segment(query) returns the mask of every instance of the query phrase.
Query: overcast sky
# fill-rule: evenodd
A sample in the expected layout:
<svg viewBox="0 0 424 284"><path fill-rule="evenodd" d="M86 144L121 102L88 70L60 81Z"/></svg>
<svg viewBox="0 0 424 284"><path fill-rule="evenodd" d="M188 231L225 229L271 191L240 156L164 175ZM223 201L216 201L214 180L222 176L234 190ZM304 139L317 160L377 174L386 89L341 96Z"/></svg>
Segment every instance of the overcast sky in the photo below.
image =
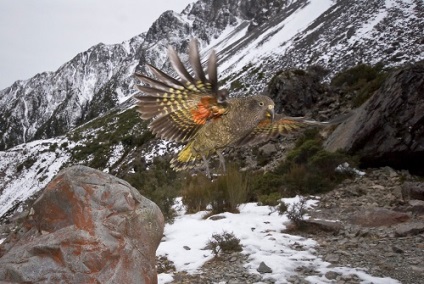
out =
<svg viewBox="0 0 424 284"><path fill-rule="evenodd" d="M42 71L55 71L63 64L71 59L77 54L100 42L107 44L120 43L147 30L153 22L166 10L173 10L180 13L189 3L195 2L195 0L61 0L0 0L0 90L10 86L15 80L27 79Z"/></svg>

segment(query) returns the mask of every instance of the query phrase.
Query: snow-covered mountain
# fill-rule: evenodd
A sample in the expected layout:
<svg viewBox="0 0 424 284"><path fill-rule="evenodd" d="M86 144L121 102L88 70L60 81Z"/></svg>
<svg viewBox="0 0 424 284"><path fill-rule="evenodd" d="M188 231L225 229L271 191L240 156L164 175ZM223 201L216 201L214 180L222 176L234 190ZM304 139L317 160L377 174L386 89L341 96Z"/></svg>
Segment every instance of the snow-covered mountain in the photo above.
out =
<svg viewBox="0 0 424 284"><path fill-rule="evenodd" d="M190 5L180 13L170 11L164 12L148 31L120 44L110 45L99 44L80 54L54 72L41 73L26 81L18 81L0 92L0 150L0 193L0 216L18 199L22 199L43 187L60 167L67 163L81 163L90 164L95 158L76 158L81 151L80 147L93 143L90 137L102 137L94 129L104 132L108 126L121 127L109 116L114 113L127 117L135 112L129 108L134 91L132 74L137 70L144 70L143 64L147 62L169 71L166 52L169 43L184 55L191 37L198 37L203 55L215 48L218 52L220 77L225 85L233 89L233 96L262 92L275 72L288 67L302 68L318 64L330 70L331 74L361 62L372 64L383 62L387 67L423 60L424 5L422 0L260 0L227 0L215 1L201 0ZM131 145L118 141L107 149L108 160L100 167L110 170L130 164ZM169 146L153 143L143 148L139 154L146 155ZM143 135L145 128L128 128L128 134ZM98 126L94 123L108 116L108 125Z"/></svg>
<svg viewBox="0 0 424 284"><path fill-rule="evenodd" d="M247 90L261 91L269 79L269 75L281 68L291 66L302 67L314 64L320 64L334 71L362 62L375 63L382 61L391 66L424 58L422 46L423 14L423 3L419 0L393 0L353 1L311 0L284 1L280 0L246 1L225 0L221 1L199 1L187 7L182 13L166 12L146 32L120 44L110 45L99 44L82 53L63 65L55 72L45 72L25 81L18 81L0 92L0 110L3 115L0 119L0 149L7 149L21 143L64 134L70 129L99 115L119 104L134 92L132 75L136 67L141 68L146 61L160 67L166 67L166 49L169 44L175 45L179 51L184 52L191 36L199 38L205 55L212 48L219 50L221 78L229 77L228 82L240 80Z"/></svg>

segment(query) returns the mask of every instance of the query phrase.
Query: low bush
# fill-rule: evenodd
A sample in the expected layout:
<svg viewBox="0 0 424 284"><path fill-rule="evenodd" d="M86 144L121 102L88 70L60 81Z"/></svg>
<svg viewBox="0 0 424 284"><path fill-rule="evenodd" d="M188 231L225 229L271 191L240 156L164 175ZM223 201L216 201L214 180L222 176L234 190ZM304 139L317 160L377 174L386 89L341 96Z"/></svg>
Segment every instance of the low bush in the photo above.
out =
<svg viewBox="0 0 424 284"><path fill-rule="evenodd" d="M279 215L282 215L286 213L288 209L288 207L286 203L282 201L281 201L278 206L277 209Z"/></svg>
<svg viewBox="0 0 424 284"><path fill-rule="evenodd" d="M306 212L306 199L303 198L299 200L301 201L295 203L290 206L286 205L287 209L286 212L285 212L289 220L293 222L297 227L301 227L303 223L304 219L304 216Z"/></svg>
<svg viewBox="0 0 424 284"><path fill-rule="evenodd" d="M207 244L207 248L211 249L216 258L221 252L227 253L230 252L237 252L242 251L242 247L240 243L240 239L239 239L232 233L230 233L225 231L221 234L213 234L211 239L209 240Z"/></svg>

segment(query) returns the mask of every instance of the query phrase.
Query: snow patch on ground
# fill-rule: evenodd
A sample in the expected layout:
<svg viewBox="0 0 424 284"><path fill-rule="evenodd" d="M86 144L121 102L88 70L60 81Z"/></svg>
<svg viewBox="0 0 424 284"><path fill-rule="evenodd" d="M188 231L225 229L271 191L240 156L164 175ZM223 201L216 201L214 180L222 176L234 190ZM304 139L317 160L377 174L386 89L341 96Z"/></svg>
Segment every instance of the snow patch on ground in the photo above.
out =
<svg viewBox="0 0 424 284"><path fill-rule="evenodd" d="M365 283L400 283L390 278L380 278L371 276L361 269L345 267L330 267L330 263L324 261L318 256L314 254L317 244L314 240L288 234L282 233L288 220L286 215L281 216L276 212L271 213L269 206L259 206L254 203L243 204L239 208L241 214L223 213L218 215L226 217L218 220L204 219L205 211L194 214L186 214L180 197L178 198L176 206L179 210L179 215L173 224L167 224L165 228L164 237L157 251L158 255L165 256L174 263L177 271L186 271L190 273L198 273L201 266L207 261L213 258L211 250L205 250L205 246L213 234L219 234L225 231L232 233L241 240L244 253L249 255L249 260L246 266L250 273L259 274L256 270L262 261L266 263L274 271L266 276L276 279L276 283L287 283L286 279L292 275L296 274L295 268L302 266L310 267L324 274L328 271L335 271L344 275L355 274ZM313 283L332 283L324 277L311 276L307 279ZM172 281L172 274L159 274L159 283L167 283ZM282 200L290 206L300 201L300 196ZM306 206L313 206L317 201L308 200ZM185 250L184 246L190 247L190 251Z"/></svg>

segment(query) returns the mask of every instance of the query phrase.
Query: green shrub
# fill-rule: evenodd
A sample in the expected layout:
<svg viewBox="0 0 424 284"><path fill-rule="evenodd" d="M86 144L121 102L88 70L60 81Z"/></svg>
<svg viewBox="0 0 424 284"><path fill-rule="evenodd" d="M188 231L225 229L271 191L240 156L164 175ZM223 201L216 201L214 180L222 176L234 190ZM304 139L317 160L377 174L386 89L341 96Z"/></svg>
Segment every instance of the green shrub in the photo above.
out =
<svg viewBox="0 0 424 284"><path fill-rule="evenodd" d="M21 172L25 166L26 169L29 169L37 160L36 158L32 157L28 157L28 158L16 167L17 172Z"/></svg>
<svg viewBox="0 0 424 284"><path fill-rule="evenodd" d="M245 86L239 81L241 80L236 79L238 80L233 80L235 81L231 82L230 86L230 90L235 91L243 88Z"/></svg>
<svg viewBox="0 0 424 284"><path fill-rule="evenodd" d="M353 106L356 107L360 106L363 103L379 88L386 78L388 73L384 70L382 64L377 64L374 66L364 64L360 64L339 73L332 79L331 84L333 86L341 88L346 92L355 94L353 101Z"/></svg>
<svg viewBox="0 0 424 284"><path fill-rule="evenodd" d="M281 201L278 206L277 209L279 215L282 215L286 213L288 209L288 208L287 204Z"/></svg>
<svg viewBox="0 0 424 284"><path fill-rule="evenodd" d="M261 205L270 206L277 206L279 203L281 198L281 194L278 192L272 192L274 193L260 195L258 199Z"/></svg>
<svg viewBox="0 0 424 284"><path fill-rule="evenodd" d="M340 152L331 153L323 149L321 140L314 131L310 131L305 138L300 139L294 149L289 152L285 160L271 172L260 175L254 180L252 189L258 200L260 200L274 193L278 193L284 197L294 196L298 194L313 194L325 192L331 190L344 179L351 176L353 173L335 171L336 167L342 163L347 162L352 165L356 164L355 158Z"/></svg>
<svg viewBox="0 0 424 284"><path fill-rule="evenodd" d="M58 147L58 144L56 143L52 143L51 145L50 143L49 150L51 152L55 152Z"/></svg>
<svg viewBox="0 0 424 284"><path fill-rule="evenodd" d="M212 251L216 258L221 252L227 253L230 252L237 252L242 251L242 247L240 243L240 239L237 238L233 233L229 233L225 231L221 234L213 234L211 239L207 242L207 247L212 250Z"/></svg>

